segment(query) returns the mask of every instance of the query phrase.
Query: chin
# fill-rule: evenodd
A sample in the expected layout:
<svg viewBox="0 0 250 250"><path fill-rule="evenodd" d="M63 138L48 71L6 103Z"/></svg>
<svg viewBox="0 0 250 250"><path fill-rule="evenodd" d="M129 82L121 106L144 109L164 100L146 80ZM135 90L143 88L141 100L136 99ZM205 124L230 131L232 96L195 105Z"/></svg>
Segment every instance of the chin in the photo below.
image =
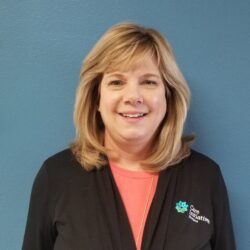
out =
<svg viewBox="0 0 250 250"><path fill-rule="evenodd" d="M137 142L144 140L145 140L146 136L147 135L143 134L138 135L138 132L137 134L123 135L122 137L129 142L134 142L132 141Z"/></svg>

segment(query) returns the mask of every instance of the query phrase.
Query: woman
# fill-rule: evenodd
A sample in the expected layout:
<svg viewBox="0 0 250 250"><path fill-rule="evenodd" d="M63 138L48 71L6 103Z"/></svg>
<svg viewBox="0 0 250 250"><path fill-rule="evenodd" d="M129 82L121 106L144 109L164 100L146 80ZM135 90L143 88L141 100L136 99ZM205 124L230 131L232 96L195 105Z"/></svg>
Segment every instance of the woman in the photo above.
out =
<svg viewBox="0 0 250 250"><path fill-rule="evenodd" d="M36 178L33 187L28 218L23 246L23 250L82 250L102 250L138 249L159 250L163 249L176 250L210 249L227 250L235 249L227 193L220 170L217 164L207 157L189 148L193 137L183 137L182 134L190 99L189 88L176 63L171 47L159 32L130 23L122 23L111 28L99 41L86 58L81 71L79 88L77 92L74 117L77 132L76 137L70 148L56 154L45 161Z"/></svg>

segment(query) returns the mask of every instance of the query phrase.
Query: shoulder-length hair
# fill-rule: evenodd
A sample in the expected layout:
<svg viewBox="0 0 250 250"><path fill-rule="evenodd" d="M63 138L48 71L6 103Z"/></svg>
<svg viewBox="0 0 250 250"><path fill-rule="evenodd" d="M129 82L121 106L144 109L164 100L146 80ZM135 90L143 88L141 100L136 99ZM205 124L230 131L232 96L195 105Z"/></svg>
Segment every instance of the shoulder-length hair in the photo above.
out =
<svg viewBox="0 0 250 250"><path fill-rule="evenodd" d="M133 23L121 23L110 28L101 38L87 56L84 61L80 73L80 80L76 95L74 114L74 119L76 130L76 137L74 141L70 146L73 153L84 169L89 170L98 169L108 163L107 150L104 146L104 125L98 110L100 96L99 89L102 78L104 73L110 70L117 69L123 69L143 57L146 53L150 53L156 61L163 80L165 85L166 93L167 111L163 120L160 125L154 141L154 145L148 158L141 162L145 170L151 172L158 172L166 168L179 162L190 154L190 144L195 136L182 136L184 126L190 101L190 92L187 84L176 62L171 46L157 30L150 28L146 28Z"/></svg>

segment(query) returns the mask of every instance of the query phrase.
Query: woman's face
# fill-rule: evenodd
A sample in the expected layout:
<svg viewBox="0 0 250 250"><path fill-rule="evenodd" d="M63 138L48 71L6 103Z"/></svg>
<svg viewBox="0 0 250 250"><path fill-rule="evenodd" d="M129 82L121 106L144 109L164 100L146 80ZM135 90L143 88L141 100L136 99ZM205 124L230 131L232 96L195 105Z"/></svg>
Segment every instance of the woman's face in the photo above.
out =
<svg viewBox="0 0 250 250"><path fill-rule="evenodd" d="M100 96L99 109L105 128L105 145L108 145L109 139L116 143L130 143L146 145L150 142L164 117L167 109L164 84L157 66L151 56L147 55L143 59L134 65L133 65L126 71L119 70L119 71L105 73L100 86Z"/></svg>

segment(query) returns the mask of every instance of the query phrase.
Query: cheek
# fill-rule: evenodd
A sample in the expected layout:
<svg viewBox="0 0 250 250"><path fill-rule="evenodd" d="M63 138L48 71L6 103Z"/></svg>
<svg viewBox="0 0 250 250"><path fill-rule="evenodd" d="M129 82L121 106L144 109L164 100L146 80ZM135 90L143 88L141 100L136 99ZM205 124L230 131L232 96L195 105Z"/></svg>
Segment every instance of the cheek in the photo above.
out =
<svg viewBox="0 0 250 250"><path fill-rule="evenodd" d="M99 110L101 113L104 112L106 112L115 111L117 107L117 98L116 98L108 93L102 93L104 94L100 97Z"/></svg>
<svg viewBox="0 0 250 250"><path fill-rule="evenodd" d="M161 95L152 96L152 99L151 97L150 102L153 108L157 110L161 113L163 112L165 113L167 109L167 104L165 94L161 94Z"/></svg>

